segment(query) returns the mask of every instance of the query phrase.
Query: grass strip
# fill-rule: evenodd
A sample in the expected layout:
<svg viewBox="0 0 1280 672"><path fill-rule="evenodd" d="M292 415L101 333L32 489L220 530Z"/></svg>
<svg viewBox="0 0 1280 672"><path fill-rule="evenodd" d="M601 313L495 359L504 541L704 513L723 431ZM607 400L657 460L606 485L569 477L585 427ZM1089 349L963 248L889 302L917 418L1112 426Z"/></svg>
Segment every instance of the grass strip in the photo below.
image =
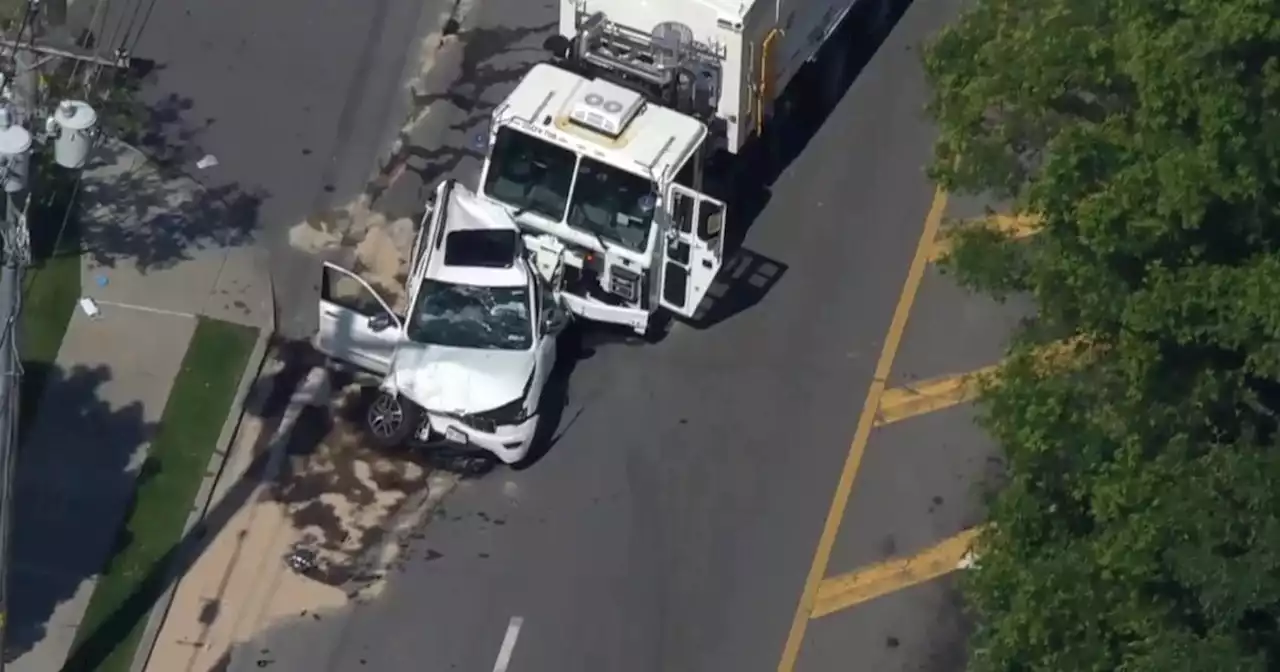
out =
<svg viewBox="0 0 1280 672"><path fill-rule="evenodd" d="M45 192L33 202L29 215L33 259L23 278L23 303L19 319L21 356L23 367L20 394L21 401L19 425L20 437L24 436L34 421L48 380L54 371L55 361L81 291L81 266L78 221L69 208L74 207L74 183L63 175L61 179L51 179Z"/></svg>
<svg viewBox="0 0 1280 672"><path fill-rule="evenodd" d="M203 479L257 337L257 329L200 317L166 404L159 427L138 480L138 486L111 557L97 583L77 635L72 654L63 672L128 672L151 607L164 592L173 557L182 537L189 511Z"/></svg>

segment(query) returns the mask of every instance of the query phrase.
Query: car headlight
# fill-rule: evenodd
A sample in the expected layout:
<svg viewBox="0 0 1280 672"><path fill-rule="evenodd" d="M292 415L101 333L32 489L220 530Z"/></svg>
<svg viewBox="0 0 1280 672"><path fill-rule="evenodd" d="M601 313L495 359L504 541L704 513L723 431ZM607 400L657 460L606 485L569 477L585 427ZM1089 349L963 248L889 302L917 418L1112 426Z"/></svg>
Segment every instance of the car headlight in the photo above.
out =
<svg viewBox="0 0 1280 672"><path fill-rule="evenodd" d="M507 404L492 410L471 414L474 419L490 422L496 425L512 425L519 424L527 420L528 415L523 398L518 398Z"/></svg>
<svg viewBox="0 0 1280 672"><path fill-rule="evenodd" d="M531 375L520 396L512 401L497 408L469 415L468 417L479 421L484 424L490 424L494 426L517 425L527 421L531 414L526 407L526 403L533 381L533 375ZM486 431L492 431L491 427Z"/></svg>

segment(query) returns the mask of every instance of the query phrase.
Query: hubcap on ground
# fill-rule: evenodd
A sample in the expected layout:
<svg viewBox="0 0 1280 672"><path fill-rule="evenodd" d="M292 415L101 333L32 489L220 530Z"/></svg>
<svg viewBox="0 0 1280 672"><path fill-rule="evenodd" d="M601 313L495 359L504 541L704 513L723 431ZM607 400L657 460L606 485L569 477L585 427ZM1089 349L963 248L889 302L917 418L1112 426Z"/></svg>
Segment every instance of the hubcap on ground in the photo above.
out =
<svg viewBox="0 0 1280 672"><path fill-rule="evenodd" d="M393 436L400 428L404 420L404 413L400 401L387 394L380 394L374 401L368 412L368 422L370 430L377 436L381 438L388 438Z"/></svg>

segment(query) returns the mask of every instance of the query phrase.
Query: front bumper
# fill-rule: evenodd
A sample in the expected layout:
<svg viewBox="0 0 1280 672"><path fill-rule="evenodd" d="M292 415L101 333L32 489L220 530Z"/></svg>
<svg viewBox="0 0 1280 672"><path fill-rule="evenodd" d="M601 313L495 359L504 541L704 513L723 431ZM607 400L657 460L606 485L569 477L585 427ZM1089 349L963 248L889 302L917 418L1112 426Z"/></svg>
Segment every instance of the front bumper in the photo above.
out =
<svg viewBox="0 0 1280 672"><path fill-rule="evenodd" d="M428 436L418 435L419 440L428 443L438 443L442 441L453 446L485 451L492 454L505 464L513 464L521 461L528 455L536 433L538 422L538 416L534 415L519 425L498 425L493 432L485 432L469 425L457 418L446 414L435 413L426 411L430 429L423 428Z"/></svg>
<svg viewBox="0 0 1280 672"><path fill-rule="evenodd" d="M581 318L592 321L629 326L638 334L644 335L648 330L651 313L645 309L633 308L611 305L592 298L572 294L566 291L560 294L566 308L572 313Z"/></svg>

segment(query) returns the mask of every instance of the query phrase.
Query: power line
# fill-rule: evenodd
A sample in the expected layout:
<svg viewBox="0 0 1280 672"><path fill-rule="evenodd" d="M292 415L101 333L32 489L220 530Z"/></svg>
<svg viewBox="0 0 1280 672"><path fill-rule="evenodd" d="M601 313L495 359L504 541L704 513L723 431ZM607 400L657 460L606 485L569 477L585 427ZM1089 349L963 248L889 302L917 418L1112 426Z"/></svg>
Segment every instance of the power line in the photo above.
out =
<svg viewBox="0 0 1280 672"><path fill-rule="evenodd" d="M98 47L98 32L105 26L106 16L109 12L110 6L110 0L96 0L93 13L84 34L75 41L78 47L89 48L90 44L85 40L93 39L93 48ZM70 73L67 80L70 88L74 86L81 67L86 61L75 59ZM97 26L101 20L102 26Z"/></svg>
<svg viewBox="0 0 1280 672"><path fill-rule="evenodd" d="M132 53L137 47L154 9L157 0L138 0L135 6L134 13L130 20L129 27L121 44L121 48L125 50L125 53ZM129 35L132 31L135 21L138 17L143 4L147 4L147 10L142 16L142 21L138 24L136 33L133 38L132 44L128 44L129 40Z"/></svg>
<svg viewBox="0 0 1280 672"><path fill-rule="evenodd" d="M37 78L38 55L92 63L98 68L93 79L85 88L86 98L92 93L96 77L103 67L119 67L128 63L117 51L116 61L108 61L95 54L87 54L35 44L40 35L39 0L28 0L22 24L13 40L0 40L0 44L11 49L10 73L12 81L0 120L0 133L5 134L5 167L0 179L6 193L6 210L2 229L4 248L0 264L0 377L0 463L0 672L3 672L9 601L8 580L14 480L21 405L20 392L22 375L20 318L23 300L22 279L30 260L30 231L26 217L32 200L27 183L31 165L31 132L24 127L37 116L39 89ZM77 118L79 104L63 103L69 105L65 110L60 104L47 129L49 133L62 133L55 140L55 159L60 165L75 169L82 168L85 158L98 142L88 114ZM66 233L83 174L80 169L55 240L55 246L60 246Z"/></svg>

